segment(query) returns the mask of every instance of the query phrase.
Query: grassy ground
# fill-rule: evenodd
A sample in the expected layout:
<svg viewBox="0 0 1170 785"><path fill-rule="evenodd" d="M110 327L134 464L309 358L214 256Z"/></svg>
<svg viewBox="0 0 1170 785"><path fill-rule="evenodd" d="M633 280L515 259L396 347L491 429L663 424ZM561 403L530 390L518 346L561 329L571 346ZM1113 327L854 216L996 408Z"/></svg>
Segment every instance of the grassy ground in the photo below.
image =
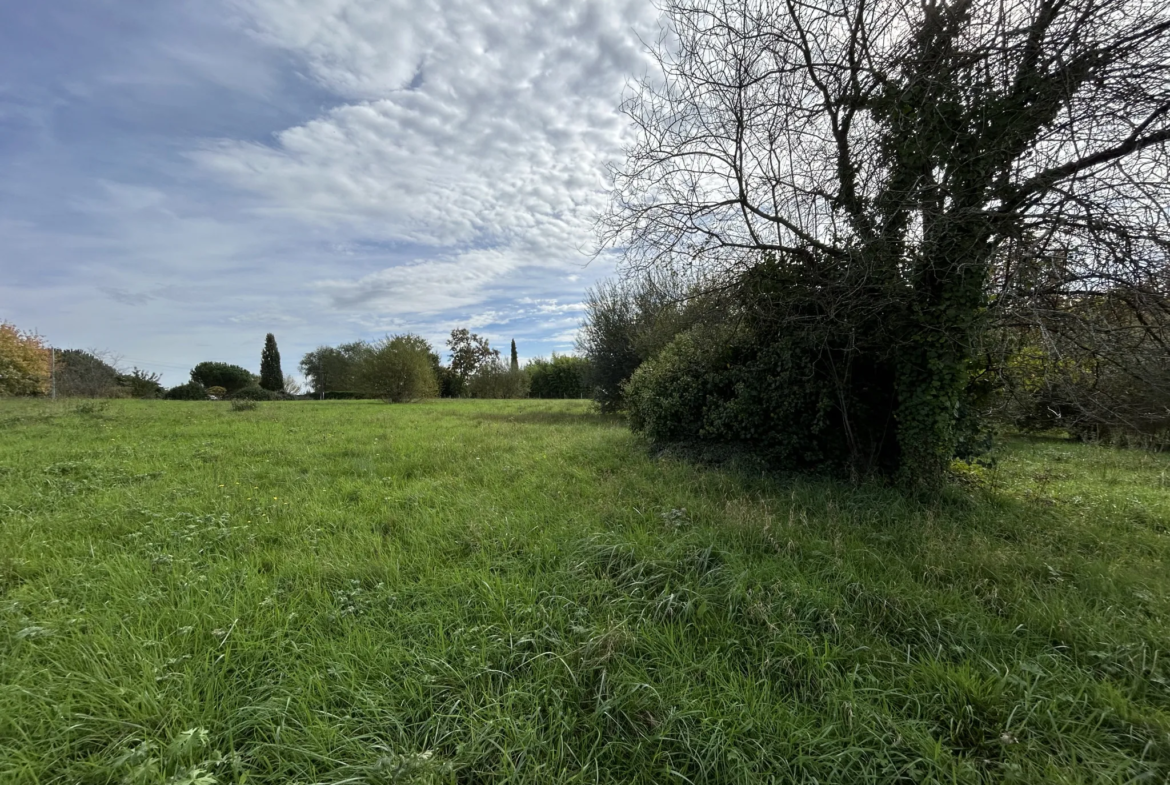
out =
<svg viewBox="0 0 1170 785"><path fill-rule="evenodd" d="M703 468L649 454L620 422L592 415L583 403L457 402L394 406L372 402L272 403L238 413L225 403L113 402L104 406L0 401L0 783L314 783L1165 782L1170 780L1170 458L1046 440L1008 442L987 488L915 501L889 490Z"/></svg>

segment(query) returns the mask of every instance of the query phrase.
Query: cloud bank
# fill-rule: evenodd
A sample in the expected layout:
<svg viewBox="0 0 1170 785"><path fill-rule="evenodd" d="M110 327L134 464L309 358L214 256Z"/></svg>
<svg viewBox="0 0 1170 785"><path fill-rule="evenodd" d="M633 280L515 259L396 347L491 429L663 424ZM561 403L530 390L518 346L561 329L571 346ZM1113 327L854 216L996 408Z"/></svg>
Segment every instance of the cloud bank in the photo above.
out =
<svg viewBox="0 0 1170 785"><path fill-rule="evenodd" d="M594 218L606 199L606 165L620 155L625 124L617 110L625 83L648 69L640 39L657 35L657 10L648 2L412 2L377 0L224 0L224 4L183 2L142 19L127 13L115 37L128 38L71 63L65 52L33 69L20 84L0 84L0 124L15 116L27 141L16 150L0 149L0 160L24 167L0 198L9 220L0 223L0 264L14 273L0 288L0 316L33 318L54 343L130 348L134 355L165 355L177 366L204 358L252 362L266 329L276 331L288 358L316 345L410 328L436 341L456 325L472 324L499 342L515 336L527 356L570 348L584 287L610 270L604 257L589 264ZM101 17L104 5L77 3L42 26L59 41L59 19L70 18L80 42L86 16ZM47 179L66 200L15 193ZM67 137L64 122L88 119L90 136ZM50 301L70 303L69 314L51 314Z"/></svg>

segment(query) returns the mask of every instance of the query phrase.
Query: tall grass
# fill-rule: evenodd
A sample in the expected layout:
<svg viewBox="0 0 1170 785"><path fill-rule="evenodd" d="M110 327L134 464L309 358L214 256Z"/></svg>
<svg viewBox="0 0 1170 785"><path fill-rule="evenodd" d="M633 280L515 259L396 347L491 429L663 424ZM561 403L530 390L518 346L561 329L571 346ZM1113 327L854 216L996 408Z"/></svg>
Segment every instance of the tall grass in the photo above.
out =
<svg viewBox="0 0 1170 785"><path fill-rule="evenodd" d="M705 468L649 452L618 421L590 413L583 403L447 401L399 406L364 401L273 403L234 413L227 403L116 401L103 409L0 400L0 783L347 783L1166 782L1170 777L1170 457L1045 440L1009 442L984 487L915 500L885 488L766 476L749 468Z"/></svg>

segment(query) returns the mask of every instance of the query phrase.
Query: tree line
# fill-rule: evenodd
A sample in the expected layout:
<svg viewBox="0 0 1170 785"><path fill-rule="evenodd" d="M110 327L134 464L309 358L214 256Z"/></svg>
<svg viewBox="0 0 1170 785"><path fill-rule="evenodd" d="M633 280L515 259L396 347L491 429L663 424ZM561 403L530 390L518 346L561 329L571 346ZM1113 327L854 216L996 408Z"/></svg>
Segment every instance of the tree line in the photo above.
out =
<svg viewBox="0 0 1170 785"><path fill-rule="evenodd" d="M309 383L305 392L291 375L284 375L275 335L267 334L261 353L258 375L239 365L213 361L201 362L191 369L189 380L166 390L160 383L160 375L136 368L126 373L96 353L77 349L51 350L41 337L0 321L0 395L59 395L63 397L160 398L175 400L239 399L256 401L307 398L330 399L374 398L395 402L441 397L507 398L588 398L591 390L588 362L579 356L553 354L551 359L535 358L520 366L514 339L506 362L487 339L461 327L453 330L446 344L451 356L446 365L427 340L409 333L371 341L360 340L333 347L322 346L305 354L298 365Z"/></svg>
<svg viewBox="0 0 1170 785"><path fill-rule="evenodd" d="M446 342L450 360L443 364L438 353L425 339L411 333L387 337L376 342L357 341L335 346L321 346L305 355L299 365L313 396L325 399L354 398L379 398L395 401L434 397L455 398L580 398L589 397L591 380L588 361L578 356L553 354L551 359L535 358L520 366L515 341L511 342L509 359L505 361L487 339L465 328L455 328Z"/></svg>

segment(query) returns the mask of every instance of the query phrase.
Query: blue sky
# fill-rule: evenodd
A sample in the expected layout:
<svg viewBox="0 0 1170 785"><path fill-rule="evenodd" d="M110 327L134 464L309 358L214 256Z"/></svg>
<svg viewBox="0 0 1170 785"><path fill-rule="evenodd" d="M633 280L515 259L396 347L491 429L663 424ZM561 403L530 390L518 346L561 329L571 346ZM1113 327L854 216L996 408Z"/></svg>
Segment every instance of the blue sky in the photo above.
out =
<svg viewBox="0 0 1170 785"><path fill-rule="evenodd" d="M58 0L4 4L0 17L0 318L37 331L56 346L106 351L122 365L161 371L168 385L185 381L187 368L204 359L235 362L256 370L265 332L276 333L287 373L314 346L410 330L440 345L453 326L469 326L503 348L515 337L523 358L572 348L585 288L614 269L608 255L591 260L594 215L605 204L606 164L618 160L626 126L616 110L626 83L647 69L642 43L657 31L657 13L648 0L507 3L476 0Z"/></svg>

